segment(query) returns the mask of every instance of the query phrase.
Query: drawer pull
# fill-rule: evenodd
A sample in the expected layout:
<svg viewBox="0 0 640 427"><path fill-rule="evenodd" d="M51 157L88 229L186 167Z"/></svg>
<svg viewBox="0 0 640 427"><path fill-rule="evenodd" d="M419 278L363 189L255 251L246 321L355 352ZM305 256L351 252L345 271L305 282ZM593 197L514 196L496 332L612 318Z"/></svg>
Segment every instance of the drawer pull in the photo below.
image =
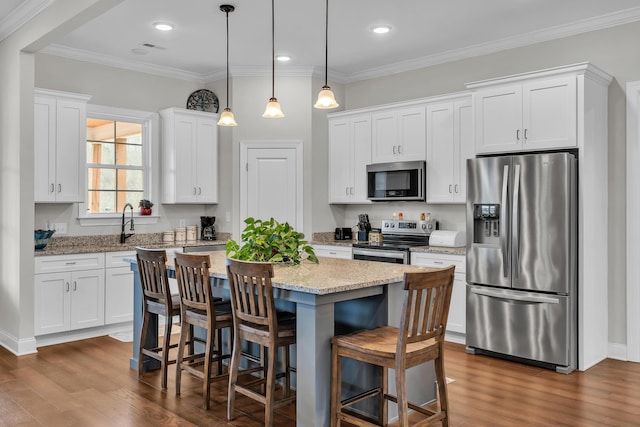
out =
<svg viewBox="0 0 640 427"><path fill-rule="evenodd" d="M76 261L69 261L71 262L66 262L66 265L75 265L76 263Z"/></svg>
<svg viewBox="0 0 640 427"><path fill-rule="evenodd" d="M445 264L441 261L433 261L435 265L436 264L440 265Z"/></svg>

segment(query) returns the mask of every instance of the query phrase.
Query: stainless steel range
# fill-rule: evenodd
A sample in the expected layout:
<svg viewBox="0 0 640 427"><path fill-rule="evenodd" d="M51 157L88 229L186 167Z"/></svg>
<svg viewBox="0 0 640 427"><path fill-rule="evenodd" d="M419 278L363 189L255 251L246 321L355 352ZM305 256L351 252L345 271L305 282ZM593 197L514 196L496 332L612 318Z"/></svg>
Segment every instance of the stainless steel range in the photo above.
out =
<svg viewBox="0 0 640 427"><path fill-rule="evenodd" d="M426 221L404 220L383 220L381 226L382 242L378 243L362 242L353 243L353 259L374 261L403 264L410 264L410 248L418 246L428 246L430 233L438 228L435 220Z"/></svg>

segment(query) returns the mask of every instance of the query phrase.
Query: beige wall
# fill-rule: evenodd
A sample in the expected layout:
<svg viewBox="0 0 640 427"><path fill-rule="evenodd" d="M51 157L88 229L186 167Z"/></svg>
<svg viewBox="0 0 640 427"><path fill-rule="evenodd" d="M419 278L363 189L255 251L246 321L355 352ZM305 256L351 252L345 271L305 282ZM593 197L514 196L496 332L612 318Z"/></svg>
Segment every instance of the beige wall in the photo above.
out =
<svg viewBox="0 0 640 427"><path fill-rule="evenodd" d="M609 216L608 230L609 234L609 343L626 343L626 231L625 227L626 215L625 151L626 147L626 103L624 89L627 82L640 80L640 57L638 53L637 41L640 36L640 22L620 26L538 44L375 79L348 84L346 88L345 104L348 109L357 108L465 90L465 83L480 80L574 63L589 61L613 75L614 79L609 88L609 155L608 159L609 181L609 204L606 208ZM416 212L423 210L431 211L448 226L464 229L463 207L427 206L417 209L413 204L404 208ZM347 207L345 225L352 225L357 212L370 210L376 218L389 214L390 207Z"/></svg>

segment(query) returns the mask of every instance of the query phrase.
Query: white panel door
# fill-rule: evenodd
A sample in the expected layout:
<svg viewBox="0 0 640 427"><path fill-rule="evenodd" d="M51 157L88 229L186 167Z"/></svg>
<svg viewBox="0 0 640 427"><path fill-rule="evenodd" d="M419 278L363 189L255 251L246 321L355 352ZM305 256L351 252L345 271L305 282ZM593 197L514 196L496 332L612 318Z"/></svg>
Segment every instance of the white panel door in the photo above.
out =
<svg viewBox="0 0 640 427"><path fill-rule="evenodd" d="M34 335L38 336L53 333L68 331L70 324L69 306L70 300L70 273L62 272L58 273L39 274L35 275L34 328Z"/></svg>
<svg viewBox="0 0 640 427"><path fill-rule="evenodd" d="M287 222L297 230L302 225L298 223L298 205L297 201L298 187L303 183L298 181L297 170L297 154L295 148L275 148L248 148L247 153L247 186L246 193L247 211L246 216L264 220L272 217L282 223Z"/></svg>
<svg viewBox="0 0 640 427"><path fill-rule="evenodd" d="M175 194L175 198L176 202L192 202L195 200L197 191L195 183L196 177L195 158L194 146L196 135L196 119L180 115L176 115L175 120L175 125L173 138L175 138L175 179L176 183Z"/></svg>
<svg viewBox="0 0 640 427"><path fill-rule="evenodd" d="M351 158L353 150L350 135L350 119L340 119L338 120L330 120L329 125L329 196L328 194L329 203L347 203L351 200L350 191L353 186L351 178L352 170L352 166Z"/></svg>
<svg viewBox="0 0 640 427"><path fill-rule="evenodd" d="M397 114L398 120L398 144L396 152L397 160L408 161L421 161L425 160L426 143L425 108L421 105L420 107L410 108L399 110Z"/></svg>
<svg viewBox="0 0 640 427"><path fill-rule="evenodd" d="M56 148L56 173L57 179L55 191L57 202L79 202L84 200L83 188L84 188L83 180L86 161L86 103L66 100L57 100L57 109Z"/></svg>
<svg viewBox="0 0 640 427"><path fill-rule="evenodd" d="M104 269L92 270L73 272L71 280L71 315L70 326L71 330L104 325L104 284L105 276Z"/></svg>
<svg viewBox="0 0 640 427"><path fill-rule="evenodd" d="M34 201L41 202L55 201L55 165L56 161L55 150L55 131L56 103L55 99L48 97L35 97L34 120Z"/></svg>
<svg viewBox="0 0 640 427"><path fill-rule="evenodd" d="M455 168L454 161L456 152L454 133L454 104L449 102L427 106L428 129L427 134L427 203L451 203L453 197Z"/></svg>
<svg viewBox="0 0 640 427"><path fill-rule="evenodd" d="M133 297L134 292L133 287L134 274L129 267L119 267L115 268L107 268L105 271L105 324L110 324L129 321L133 321L133 308L134 304Z"/></svg>
<svg viewBox="0 0 640 427"><path fill-rule="evenodd" d="M197 196L197 200L203 203L218 203L218 152L217 123L215 119L208 120L198 119L197 124L196 146L195 150L196 154L195 161Z"/></svg>
<svg viewBox="0 0 640 427"><path fill-rule="evenodd" d="M480 91L474 94L475 130L476 153L486 153L512 151L517 150L522 147L522 141L523 137L521 129L522 121L522 88L519 84L515 86L493 88Z"/></svg>

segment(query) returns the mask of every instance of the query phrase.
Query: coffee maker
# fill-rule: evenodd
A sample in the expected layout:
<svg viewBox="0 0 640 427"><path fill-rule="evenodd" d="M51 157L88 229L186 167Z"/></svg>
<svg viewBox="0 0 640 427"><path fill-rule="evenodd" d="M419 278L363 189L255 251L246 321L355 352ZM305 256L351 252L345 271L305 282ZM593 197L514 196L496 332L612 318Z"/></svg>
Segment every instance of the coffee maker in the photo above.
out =
<svg viewBox="0 0 640 427"><path fill-rule="evenodd" d="M210 241L216 240L216 229L214 224L215 222L215 216L201 216L201 240Z"/></svg>

